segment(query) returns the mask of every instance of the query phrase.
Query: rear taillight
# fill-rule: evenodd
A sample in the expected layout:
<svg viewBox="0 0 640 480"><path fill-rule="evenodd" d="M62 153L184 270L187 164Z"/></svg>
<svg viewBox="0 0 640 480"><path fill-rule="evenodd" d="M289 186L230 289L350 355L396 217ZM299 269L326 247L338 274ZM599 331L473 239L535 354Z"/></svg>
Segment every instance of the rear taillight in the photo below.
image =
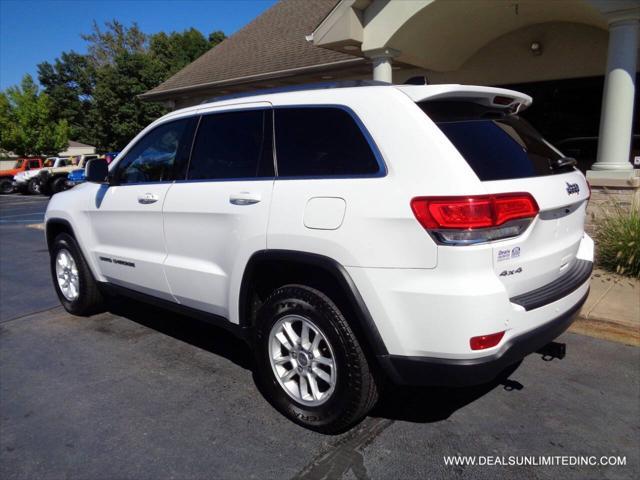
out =
<svg viewBox="0 0 640 480"><path fill-rule="evenodd" d="M539 209L535 200L529 193L509 193L504 194L455 197L416 197L411 202L411 207L416 218L425 229L440 243L452 245L463 245L484 242L513 237L522 233L537 214Z"/></svg>

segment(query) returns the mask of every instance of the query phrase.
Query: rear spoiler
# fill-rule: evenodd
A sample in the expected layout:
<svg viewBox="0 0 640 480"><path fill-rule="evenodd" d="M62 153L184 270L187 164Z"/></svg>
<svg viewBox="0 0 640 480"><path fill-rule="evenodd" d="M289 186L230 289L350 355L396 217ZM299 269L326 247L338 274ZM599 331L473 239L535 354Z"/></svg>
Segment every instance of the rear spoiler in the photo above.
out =
<svg viewBox="0 0 640 480"><path fill-rule="evenodd" d="M513 90L491 87L474 86L453 84L446 85L398 85L394 87L406 94L415 103L432 100L462 100L480 104L488 107L507 110L511 113L517 113L522 111L531 105L532 101L531 97L527 95Z"/></svg>

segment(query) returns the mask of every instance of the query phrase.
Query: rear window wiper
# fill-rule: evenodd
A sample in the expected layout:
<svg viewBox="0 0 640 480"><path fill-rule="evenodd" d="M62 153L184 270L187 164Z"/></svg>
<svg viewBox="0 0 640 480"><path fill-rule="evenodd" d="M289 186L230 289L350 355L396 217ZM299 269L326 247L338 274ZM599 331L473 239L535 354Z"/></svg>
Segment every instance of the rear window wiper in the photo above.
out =
<svg viewBox="0 0 640 480"><path fill-rule="evenodd" d="M563 169L569 167L575 167L577 163L577 159L570 157L561 157L554 160L549 159L550 168L554 170L559 169Z"/></svg>

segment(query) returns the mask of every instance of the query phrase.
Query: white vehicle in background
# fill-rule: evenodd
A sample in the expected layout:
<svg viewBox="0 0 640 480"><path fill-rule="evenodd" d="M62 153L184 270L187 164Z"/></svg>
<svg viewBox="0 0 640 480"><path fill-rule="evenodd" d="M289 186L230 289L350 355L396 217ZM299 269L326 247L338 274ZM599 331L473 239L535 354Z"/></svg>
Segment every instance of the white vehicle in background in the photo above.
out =
<svg viewBox="0 0 640 480"><path fill-rule="evenodd" d="M42 168L23 171L14 176L13 183L14 191L24 194L36 194L40 193L40 186L38 178L39 173L45 168L58 168L70 165L71 161L68 157L48 157L45 161Z"/></svg>
<svg viewBox="0 0 640 480"><path fill-rule="evenodd" d="M594 243L584 232L585 212L590 193L585 177L518 114L533 101L527 95L504 89L461 85L399 86L375 83L356 87L352 82L233 97L169 113L142 131L108 167L103 159L87 163L86 182L51 198L45 218L54 287L65 310L80 316L100 311L105 291L128 295L214 323L244 338L255 353L256 375L270 401L288 418L308 428L327 433L342 432L363 418L376 403L381 379L411 385L470 385L491 381L507 368L550 343L568 327L588 294Z"/></svg>

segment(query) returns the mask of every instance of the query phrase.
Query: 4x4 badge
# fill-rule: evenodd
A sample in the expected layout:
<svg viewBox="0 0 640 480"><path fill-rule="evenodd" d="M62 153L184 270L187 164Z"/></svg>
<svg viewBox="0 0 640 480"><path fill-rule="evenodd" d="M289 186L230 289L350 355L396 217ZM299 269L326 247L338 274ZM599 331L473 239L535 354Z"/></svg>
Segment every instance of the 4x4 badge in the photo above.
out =
<svg viewBox="0 0 640 480"><path fill-rule="evenodd" d="M570 195L575 194L579 194L580 190L579 185L576 183L572 183L566 182L566 190L569 196Z"/></svg>
<svg viewBox="0 0 640 480"><path fill-rule="evenodd" d="M518 269L510 270L505 270L501 272L499 276L503 277L506 276L510 276L515 274L522 273L523 269L520 267L516 268Z"/></svg>

